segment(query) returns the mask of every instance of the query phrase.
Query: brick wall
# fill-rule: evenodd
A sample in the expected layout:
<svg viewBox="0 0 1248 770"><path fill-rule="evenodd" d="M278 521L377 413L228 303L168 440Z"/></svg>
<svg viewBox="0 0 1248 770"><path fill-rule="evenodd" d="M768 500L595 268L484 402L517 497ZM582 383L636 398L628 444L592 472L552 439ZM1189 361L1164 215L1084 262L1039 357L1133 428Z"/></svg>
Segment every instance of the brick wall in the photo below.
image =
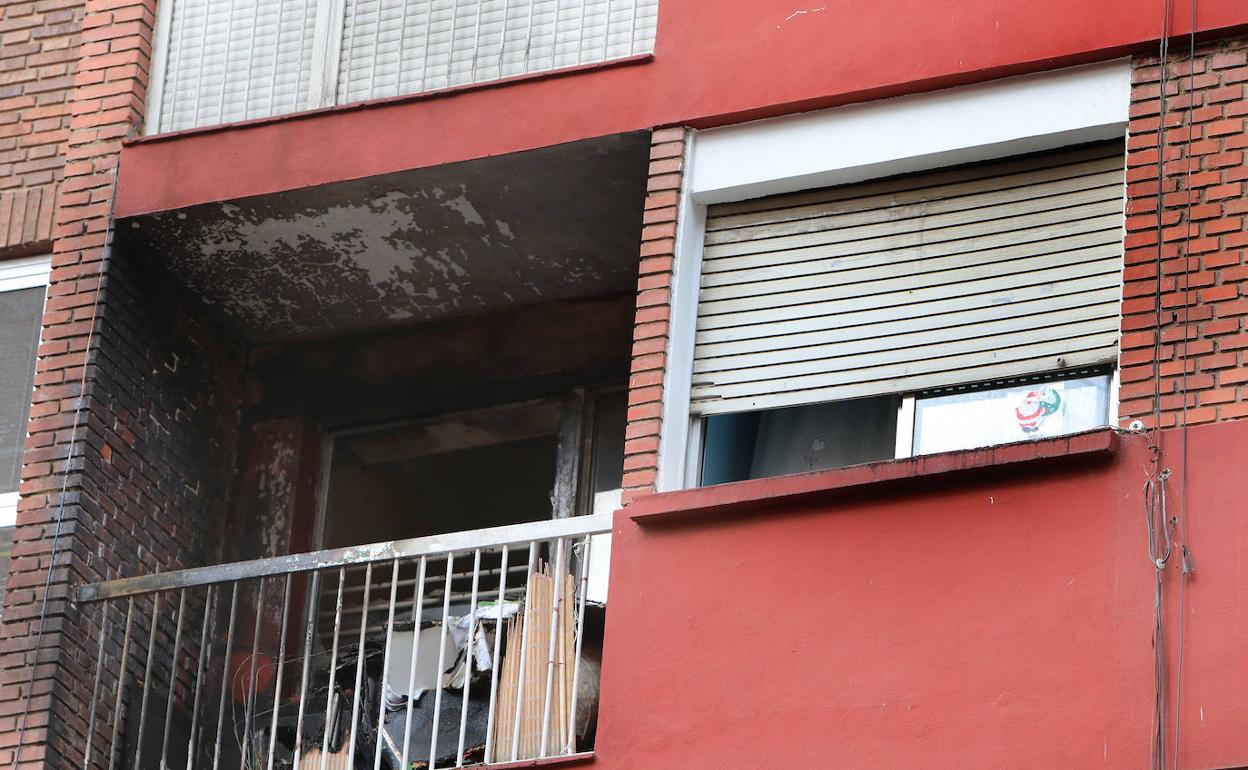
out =
<svg viewBox="0 0 1248 770"><path fill-rule="evenodd" d="M63 163L60 150L68 135L71 116L71 102L85 0L0 0L0 258L12 253L17 254L46 249L51 240L57 186L60 180Z"/></svg>
<svg viewBox="0 0 1248 770"><path fill-rule="evenodd" d="M11 763L22 710L30 711L20 761L23 766L81 767L100 616L98 607L73 608L67 600L73 587L124 569L125 574L206 563L219 558L236 442L243 350L233 344L164 276L132 254L109 249L109 216L121 139L135 132L142 116L154 5L152 0L88 0L82 22L80 54L63 130L63 178L51 233L53 261L22 480L16 536L0 635L0 762ZM115 686L120 618L116 614L102 688L107 693ZM48 570L53 554L44 637L35 650ZM54 2L7 7L48 15ZM97 738L116 718L105 707L97 719ZM139 603L135 627L146 628L146 603ZM19 97L18 108L30 110L30 98ZM53 535L59 518L62 527L54 550ZM35 660L33 688L26 689ZM50 75L41 86L58 82Z"/></svg>
<svg viewBox="0 0 1248 770"><path fill-rule="evenodd" d="M1156 56L1135 59L1128 147L1128 210L1124 286L1120 417L1124 423L1137 417L1152 426L1154 408L1153 347L1156 322L1157 194L1163 202L1160 395L1161 425L1176 426L1184 400L1182 373L1186 367L1187 423L1196 424L1248 416L1248 279L1246 216L1248 212L1248 164L1244 163L1248 140L1248 39L1240 38L1199 45L1193 62L1182 44L1170 60L1166 99L1164 169L1159 187L1157 169L1161 66ZM1184 364L1182 342L1187 335L1187 358ZM1191 213L1187 216L1189 169Z"/></svg>
<svg viewBox="0 0 1248 770"><path fill-rule="evenodd" d="M652 135L648 185L644 211L636 314L633 345L623 479L625 503L654 489L657 471L661 421L663 375L666 366L677 215L683 169L686 131L682 126L656 129Z"/></svg>

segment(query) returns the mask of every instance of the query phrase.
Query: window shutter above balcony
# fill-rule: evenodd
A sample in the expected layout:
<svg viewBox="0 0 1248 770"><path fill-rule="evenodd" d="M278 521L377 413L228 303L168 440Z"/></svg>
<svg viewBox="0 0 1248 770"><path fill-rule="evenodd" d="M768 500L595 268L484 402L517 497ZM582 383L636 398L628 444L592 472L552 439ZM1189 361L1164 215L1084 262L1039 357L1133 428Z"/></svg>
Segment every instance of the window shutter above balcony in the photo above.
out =
<svg viewBox="0 0 1248 770"><path fill-rule="evenodd" d="M658 0L431 0L427 2L396 0L346 0L337 96L338 104L490 81L511 76L621 58L653 50Z"/></svg>
<svg viewBox="0 0 1248 770"><path fill-rule="evenodd" d="M1124 205L1124 148L1117 142L1038 156L710 207L707 220L694 357L692 408L695 413L714 414L783 407L956 385L1115 361L1119 333Z"/></svg>
<svg viewBox="0 0 1248 770"><path fill-rule="evenodd" d="M171 0L169 14L157 55L165 57L162 80L153 94L157 123L148 127L148 133L166 132L288 113L309 107L308 91L317 0Z"/></svg>
<svg viewBox="0 0 1248 770"><path fill-rule="evenodd" d="M648 53L654 49L658 0L326 0L318 5L317 0L162 0L158 7L148 134L285 114L296 111L448 88Z"/></svg>

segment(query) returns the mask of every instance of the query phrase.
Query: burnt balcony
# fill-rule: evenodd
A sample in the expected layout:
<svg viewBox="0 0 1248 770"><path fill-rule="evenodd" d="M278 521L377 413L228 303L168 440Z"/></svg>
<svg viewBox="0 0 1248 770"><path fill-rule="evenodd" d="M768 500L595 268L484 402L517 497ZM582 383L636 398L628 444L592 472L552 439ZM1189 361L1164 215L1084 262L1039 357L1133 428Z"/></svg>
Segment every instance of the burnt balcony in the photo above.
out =
<svg viewBox="0 0 1248 770"><path fill-rule="evenodd" d="M578 753L592 747L594 690L604 611L609 518L620 497L648 135L640 133L120 219L107 271L106 326L93 353L102 481L80 534L90 541L77 614L83 704L75 734L89 735L85 767L374 768L444 767Z"/></svg>
<svg viewBox="0 0 1248 770"><path fill-rule="evenodd" d="M83 586L77 595L84 613L94 619L95 637L83 646L95 651L85 767L162 768L443 768L571 755L593 749L607 581L609 512L147 575Z"/></svg>

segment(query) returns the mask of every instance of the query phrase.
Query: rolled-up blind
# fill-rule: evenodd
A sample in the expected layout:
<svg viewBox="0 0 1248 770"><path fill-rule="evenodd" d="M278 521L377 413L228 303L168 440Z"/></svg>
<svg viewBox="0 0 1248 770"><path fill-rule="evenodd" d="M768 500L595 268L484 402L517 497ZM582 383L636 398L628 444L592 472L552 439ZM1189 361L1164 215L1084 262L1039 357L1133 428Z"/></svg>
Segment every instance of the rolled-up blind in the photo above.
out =
<svg viewBox="0 0 1248 770"><path fill-rule="evenodd" d="M173 3L165 43L167 57L160 97L158 123L149 127L149 133L171 131L254 118L274 116L311 107L308 96L317 0L166 0Z"/></svg>
<svg viewBox="0 0 1248 770"><path fill-rule="evenodd" d="M346 0L336 102L343 103L489 81L505 77L615 59L653 51L658 0L386 0Z"/></svg>
<svg viewBox="0 0 1248 770"><path fill-rule="evenodd" d="M692 410L702 414L748 411L943 387L1114 361L1118 341L1124 207L1124 148L1117 141L1025 158L711 207L708 211L694 357Z"/></svg>
<svg viewBox="0 0 1248 770"><path fill-rule="evenodd" d="M153 84L154 102L147 133L166 132L284 114L301 110L460 86L653 52L659 0L345 0L322 8L318 27L318 0L162 0L169 15L155 44L165 63ZM328 88L312 93L313 71L329 74Z"/></svg>

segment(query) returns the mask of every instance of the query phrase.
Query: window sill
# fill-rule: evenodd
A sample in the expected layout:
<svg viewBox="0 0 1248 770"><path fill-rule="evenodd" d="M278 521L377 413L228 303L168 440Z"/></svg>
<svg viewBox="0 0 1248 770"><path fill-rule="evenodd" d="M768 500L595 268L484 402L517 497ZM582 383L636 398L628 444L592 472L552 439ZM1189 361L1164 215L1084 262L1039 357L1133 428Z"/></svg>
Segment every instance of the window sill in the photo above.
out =
<svg viewBox="0 0 1248 770"><path fill-rule="evenodd" d="M492 762L488 764L474 765L468 767L488 768L490 770L519 770L523 768L540 768L557 766L566 767L585 766L593 763L595 756L593 752L584 752L575 754L563 756L505 762Z"/></svg>
<svg viewBox="0 0 1248 770"><path fill-rule="evenodd" d="M1112 428L1103 428L1064 437L916 457L815 472L744 481L645 496L637 499L624 509L625 514L642 526L667 524L703 516L735 514L797 502L812 497L858 490L881 484L902 483L908 480L936 478L991 468L1040 463L1050 464L1112 456L1117 451L1118 437Z"/></svg>

